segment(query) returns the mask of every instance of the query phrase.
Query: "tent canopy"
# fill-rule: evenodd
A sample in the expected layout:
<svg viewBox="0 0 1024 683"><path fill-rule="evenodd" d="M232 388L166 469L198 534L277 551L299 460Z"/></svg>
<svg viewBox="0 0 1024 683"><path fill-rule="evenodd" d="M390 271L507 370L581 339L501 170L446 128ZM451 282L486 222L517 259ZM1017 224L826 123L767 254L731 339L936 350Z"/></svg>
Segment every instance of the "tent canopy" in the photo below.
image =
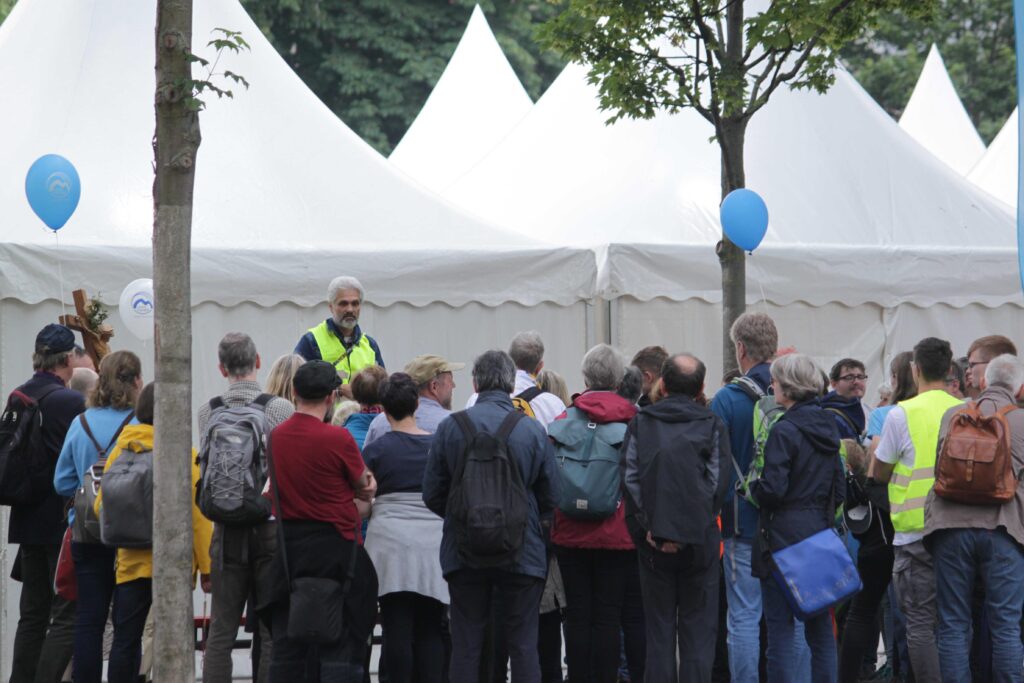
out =
<svg viewBox="0 0 1024 683"><path fill-rule="evenodd" d="M844 70L837 70L835 85L825 94L782 88L752 120L746 138L747 185L765 198L771 218L768 236L751 261L749 297L758 300L762 286L768 299L780 305L799 300L815 305L907 302L927 306L937 301L998 303L1018 299L1013 225L1003 208L913 141ZM711 126L691 110L605 125L608 114L600 111L596 87L587 83L585 68L570 64L519 125L475 169L444 194L479 215L530 235L566 244L609 245L599 285L606 296L628 295L644 300L656 297L720 299L720 275L713 247L719 237L720 164Z"/></svg>
<svg viewBox="0 0 1024 683"><path fill-rule="evenodd" d="M971 171L968 177L971 181L1010 207L1016 207L1018 200L1018 178L1019 132L1018 111L1016 107L981 159Z"/></svg>
<svg viewBox="0 0 1024 683"><path fill-rule="evenodd" d="M233 85L234 99L219 100L209 93L200 119L203 141L198 153L193 225L193 299L231 305L248 300L268 307L283 300L309 306L323 300L326 281L342 272L362 277L378 306L402 301L422 306L435 300L458 305L474 300L491 306L508 300L530 305L543 301L569 303L592 294L595 269L593 255L582 250L559 250L472 217L425 190L399 172L335 117L290 69L235 0L206 0L196 4L193 35L197 54L211 59L215 26L242 32L252 51L222 55L217 69L243 74L252 87ZM0 30L0 79L8 105L0 109L5 154L0 162L0 197L5 229L0 251L2 295L32 303L59 295L54 275L60 253L65 279L115 296L128 281L151 272L154 49L155 6L151 2L20 0ZM23 194L25 172L38 156L59 152L75 163L82 180L82 200L75 215L59 233L59 252L54 235L32 214ZM206 77L197 66L195 78Z"/></svg>
<svg viewBox="0 0 1024 683"><path fill-rule="evenodd" d="M489 26L481 8L476 5L465 31L449 62L422 109L390 156L390 160L399 168L431 190L440 191L448 187L500 141L530 109L533 104L512 68Z"/></svg>
<svg viewBox="0 0 1024 683"><path fill-rule="evenodd" d="M985 152L985 146L956 91L937 46L932 44L917 83L899 121L899 126L929 151L962 175L966 175Z"/></svg>

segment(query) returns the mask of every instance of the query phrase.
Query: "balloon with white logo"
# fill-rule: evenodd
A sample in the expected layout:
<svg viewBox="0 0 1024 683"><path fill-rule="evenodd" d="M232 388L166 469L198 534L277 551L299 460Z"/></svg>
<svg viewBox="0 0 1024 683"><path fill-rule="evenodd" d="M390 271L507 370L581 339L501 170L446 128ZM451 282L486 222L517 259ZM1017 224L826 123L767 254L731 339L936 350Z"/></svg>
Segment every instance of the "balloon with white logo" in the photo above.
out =
<svg viewBox="0 0 1024 683"><path fill-rule="evenodd" d="M135 280L127 285L120 296L119 305L119 314L122 321L128 330L139 339L146 340L151 339L154 335L154 308L153 281L147 278Z"/></svg>

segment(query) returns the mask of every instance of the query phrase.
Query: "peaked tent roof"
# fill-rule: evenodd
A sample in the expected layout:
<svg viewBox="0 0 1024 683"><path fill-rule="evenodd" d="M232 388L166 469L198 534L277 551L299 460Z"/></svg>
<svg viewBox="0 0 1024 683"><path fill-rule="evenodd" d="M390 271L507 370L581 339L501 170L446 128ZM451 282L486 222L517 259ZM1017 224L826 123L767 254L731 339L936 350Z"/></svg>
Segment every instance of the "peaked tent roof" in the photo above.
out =
<svg viewBox="0 0 1024 683"><path fill-rule="evenodd" d="M1009 206L1016 207L1018 198L1019 113L1016 107L981 159L969 173L968 178L974 183Z"/></svg>
<svg viewBox="0 0 1024 683"><path fill-rule="evenodd" d="M249 90L234 85L234 99L218 100L210 94L200 119L203 141L198 154L193 220L193 299L231 305L244 300L270 306L282 300L310 306L322 301L324 284L338 272L361 276L375 304L479 301L491 305L511 300L528 305L546 300L568 303L591 295L595 268L592 253L558 250L475 219L411 182L337 119L290 69L235 0L205 0L195 6L194 41L198 55L213 56L205 45L216 26L241 31L252 51L222 55L218 68L241 74L252 84ZM119 292L126 282L151 272L154 49L155 4L114 0L20 0L0 30L0 84L6 96L0 120L3 154L0 160L0 214L4 233L0 248L0 295L32 303L58 295L53 275L57 253L54 237L31 212L23 193L25 173L37 156L54 151L74 162L82 179L82 199L76 213L58 235L65 279L106 293Z"/></svg>
<svg viewBox="0 0 1024 683"><path fill-rule="evenodd" d="M530 109L533 104L507 59L489 26L481 8L476 5L465 31L449 62L422 109L389 158L394 164L428 188L438 192L448 187L500 141Z"/></svg>
<svg viewBox="0 0 1024 683"><path fill-rule="evenodd" d="M992 305L1019 298L1012 222L1001 207L911 140L844 70L826 95L780 88L767 106L753 118L746 136L747 185L765 197L771 218L768 236L751 261L751 300L760 283L773 302L915 304L984 302ZM606 296L720 299L720 275L713 247L719 236L719 154L709 125L690 109L675 115L660 112L650 121L624 120L606 127L607 113L598 112L597 89L585 82L586 69L571 64L511 134L445 195L474 212L539 238L570 244L610 245L602 269L601 289Z"/></svg>
<svg viewBox="0 0 1024 683"><path fill-rule="evenodd" d="M929 151L962 175L966 175L984 154L985 146L956 91L937 46L932 44L917 83L899 121L899 126Z"/></svg>

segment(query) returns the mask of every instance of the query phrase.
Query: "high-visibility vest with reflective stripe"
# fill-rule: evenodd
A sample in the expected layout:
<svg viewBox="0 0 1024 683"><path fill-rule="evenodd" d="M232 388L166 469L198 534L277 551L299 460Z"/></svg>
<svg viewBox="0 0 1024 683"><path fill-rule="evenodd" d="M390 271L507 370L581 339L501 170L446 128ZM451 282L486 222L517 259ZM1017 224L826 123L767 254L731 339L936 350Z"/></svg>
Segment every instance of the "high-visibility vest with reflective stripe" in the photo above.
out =
<svg viewBox="0 0 1024 683"><path fill-rule="evenodd" d="M897 404L906 412L908 432L914 447L914 468L909 468L901 462L895 463L892 478L888 486L891 519L896 532L907 533L924 531L924 511L926 499L934 484L934 471L941 420L947 409L962 402L943 390L932 390Z"/></svg>
<svg viewBox="0 0 1024 683"><path fill-rule="evenodd" d="M376 364L376 354L365 334L361 334L359 340L351 348L346 349L341 341L329 328L326 321L308 330L312 333L322 359L333 364L336 368L348 374L343 378L343 383L348 383L356 373L365 368Z"/></svg>

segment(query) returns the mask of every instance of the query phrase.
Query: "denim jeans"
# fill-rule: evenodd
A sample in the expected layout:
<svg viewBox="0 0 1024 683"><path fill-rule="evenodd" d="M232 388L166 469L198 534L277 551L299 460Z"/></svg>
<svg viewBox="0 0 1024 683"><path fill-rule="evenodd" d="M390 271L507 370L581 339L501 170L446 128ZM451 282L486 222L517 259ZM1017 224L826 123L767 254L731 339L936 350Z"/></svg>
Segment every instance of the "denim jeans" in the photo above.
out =
<svg viewBox="0 0 1024 683"><path fill-rule="evenodd" d="M18 560L22 582L17 629L15 633L10 683L59 683L73 653L75 604L54 594L53 585L60 545L23 545L19 547Z"/></svg>
<svg viewBox="0 0 1024 683"><path fill-rule="evenodd" d="M798 621L793 614L782 592L773 579L762 580L762 592L767 623L768 645L767 658L769 683L787 683L798 679L793 656L795 641L799 636L795 628ZM803 622L804 638L811 651L811 678L814 683L835 683L837 679L837 653L830 612L826 612Z"/></svg>
<svg viewBox="0 0 1024 683"><path fill-rule="evenodd" d="M366 648L365 643L354 641L347 633L335 643L316 645L302 642L288 638L288 602L276 604L272 613L272 631L274 639L269 677L272 683L363 683L364 677L363 661Z"/></svg>
<svg viewBox="0 0 1024 683"><path fill-rule="evenodd" d="M969 661L972 625L971 598L976 575L980 575L985 587L985 602L992 642L992 680L998 683L1022 681L1022 652L1020 623L1024 593L1024 550L1004 530L962 529L948 529L934 533L932 548L935 565L938 620L938 651L943 682L968 683L972 680Z"/></svg>
<svg viewBox="0 0 1024 683"><path fill-rule="evenodd" d="M73 679L75 683L100 683L102 679L103 663L103 634L110 610L115 584L115 564L116 550L97 543L71 543L71 549L78 588L78 598L76 605L74 640L74 656Z"/></svg>
<svg viewBox="0 0 1024 683"><path fill-rule="evenodd" d="M113 614L114 636L109 659L108 679L110 683L135 683L138 679L140 669L142 636L152 601L152 579L142 578L117 585L114 591L113 604Z"/></svg>
<svg viewBox="0 0 1024 683"><path fill-rule="evenodd" d="M762 612L761 580L751 575L752 543L748 540L729 538L724 541L724 555L723 564L728 608L727 625L728 637L729 665L732 683L759 683L760 623ZM794 677L791 683L807 683L810 679L811 653L803 637L803 623L796 623L794 650L792 656Z"/></svg>

